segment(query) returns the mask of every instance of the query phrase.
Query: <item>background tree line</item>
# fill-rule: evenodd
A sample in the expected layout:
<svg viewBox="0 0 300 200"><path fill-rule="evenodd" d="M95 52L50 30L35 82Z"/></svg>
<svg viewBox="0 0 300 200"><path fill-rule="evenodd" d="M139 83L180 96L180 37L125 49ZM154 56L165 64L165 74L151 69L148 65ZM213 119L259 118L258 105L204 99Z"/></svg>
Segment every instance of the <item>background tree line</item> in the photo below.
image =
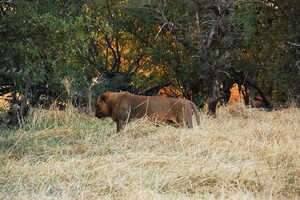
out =
<svg viewBox="0 0 300 200"><path fill-rule="evenodd" d="M264 108L271 109L276 105L281 105L291 100L300 103L300 25L300 2L296 0L260 0L256 1L240 0L82 0L76 1L42 0L0 0L0 94L12 93L11 103L20 105L21 116L26 113L28 105L34 106L41 105L47 108L54 100L63 102L71 99L75 105L88 104L88 92L94 96L106 90L125 90L138 94L153 95L163 86L171 85L181 91L184 97L191 99L201 107L206 100L209 105L209 113L214 115L217 102L228 102L232 85L237 82L244 95L245 103L249 105L249 98L260 97ZM20 94L24 97L19 99L16 94ZM98 84L93 83L96 77Z"/></svg>

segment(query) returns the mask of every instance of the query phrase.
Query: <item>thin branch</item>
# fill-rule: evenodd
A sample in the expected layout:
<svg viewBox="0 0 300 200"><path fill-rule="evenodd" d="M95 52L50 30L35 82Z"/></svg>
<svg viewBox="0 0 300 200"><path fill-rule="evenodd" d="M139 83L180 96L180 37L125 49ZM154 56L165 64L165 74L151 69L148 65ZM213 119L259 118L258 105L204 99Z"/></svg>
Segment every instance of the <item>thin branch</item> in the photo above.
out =
<svg viewBox="0 0 300 200"><path fill-rule="evenodd" d="M211 45L213 38L216 32L216 30L217 24L215 24L212 28L210 32L209 36L207 40L207 43L206 48L208 49Z"/></svg>
<svg viewBox="0 0 300 200"><path fill-rule="evenodd" d="M162 30L167 24L168 26L168 22L165 22L162 26L158 32L155 37L155 40L157 40L158 36Z"/></svg>
<svg viewBox="0 0 300 200"><path fill-rule="evenodd" d="M140 67L139 61L140 62L142 60L143 56L143 54L139 54L141 55L138 55L134 62L129 65L128 69L128 73L133 72L133 71L135 72L138 70L136 69ZM135 68L134 70L134 66L136 66Z"/></svg>
<svg viewBox="0 0 300 200"><path fill-rule="evenodd" d="M300 47L300 44L296 43L288 42L287 43L292 46Z"/></svg>

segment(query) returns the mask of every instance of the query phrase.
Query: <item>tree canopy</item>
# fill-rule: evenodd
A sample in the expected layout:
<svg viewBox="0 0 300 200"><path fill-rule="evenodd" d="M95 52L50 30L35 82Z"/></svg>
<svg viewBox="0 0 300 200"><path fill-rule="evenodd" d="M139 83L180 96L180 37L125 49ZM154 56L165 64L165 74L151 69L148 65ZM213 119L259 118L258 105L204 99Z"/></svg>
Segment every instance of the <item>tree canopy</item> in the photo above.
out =
<svg viewBox="0 0 300 200"><path fill-rule="evenodd" d="M71 98L74 102L86 95L87 90L93 89L95 95L104 90L127 90L139 94L149 94L156 89L170 84L182 92L183 96L193 100L200 106L209 97L211 114L215 114L215 104L222 99L225 103L229 100L228 93L235 82L244 88L244 97L262 97L264 106L269 108L293 100L299 103L300 87L299 81L300 71L300 25L298 21L300 14L300 2L296 0L281 1L277 0L242 1L232 0L190 0L186 1L172 0L83 0L76 1L30 0L1 0L0 8L0 95L8 93L24 95L23 105L28 100L32 106L42 104L46 98L48 103L54 100L64 101ZM94 82L98 77L98 83L95 87Z"/></svg>

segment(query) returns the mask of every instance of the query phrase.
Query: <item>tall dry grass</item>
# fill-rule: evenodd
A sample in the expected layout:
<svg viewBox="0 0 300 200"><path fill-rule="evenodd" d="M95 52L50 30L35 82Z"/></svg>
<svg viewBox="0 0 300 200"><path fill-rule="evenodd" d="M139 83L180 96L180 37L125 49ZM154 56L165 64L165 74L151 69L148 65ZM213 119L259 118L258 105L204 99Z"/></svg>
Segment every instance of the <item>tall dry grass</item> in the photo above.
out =
<svg viewBox="0 0 300 200"><path fill-rule="evenodd" d="M238 103L230 106L219 109L217 118L210 118L201 112L201 126L193 129L175 128L168 126L155 126L149 122L142 120L129 124L121 134L115 133L115 124L109 120L102 121L90 116L78 113L72 106L65 111L53 109L48 111L37 109L30 114L30 122L19 129L14 131L7 131L0 136L0 199L100 199L300 199L300 110L296 108L267 112L254 109L248 109Z"/></svg>

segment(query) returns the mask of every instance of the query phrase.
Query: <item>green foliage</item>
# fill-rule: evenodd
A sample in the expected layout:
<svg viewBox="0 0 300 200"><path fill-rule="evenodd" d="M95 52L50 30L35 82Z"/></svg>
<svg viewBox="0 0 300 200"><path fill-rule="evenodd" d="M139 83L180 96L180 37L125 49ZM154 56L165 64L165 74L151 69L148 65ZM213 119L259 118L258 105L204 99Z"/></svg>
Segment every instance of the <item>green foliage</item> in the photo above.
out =
<svg viewBox="0 0 300 200"><path fill-rule="evenodd" d="M257 85L275 101L287 99L288 94L294 96L299 94L299 71L296 62L300 60L299 47L300 40L299 33L300 27L298 21L300 10L298 0L274 1L272 3L240 1L226 1L226 5L219 2L214 2L207 0L186 1L130 0L70 1L72 0L60 1L56 0L34 1L21 0L2 3L2 8L0 14L0 86L9 86L0 88L0 94L14 91L23 94L29 91L35 99L43 95L65 99L72 93L66 90L65 80L69 82L71 90L80 95L90 88L93 79L105 71L134 73L134 77L129 83L142 91L167 81L185 93L191 90L196 91L195 99L205 99L209 94L210 83L211 77L201 82L199 77L209 77L212 67L226 51L232 52L230 65L239 71L244 71L249 79ZM220 17L213 8L218 6L221 10L233 2L235 6L229 13ZM214 77L218 76L219 80L226 78L227 63L218 70L222 73L214 71ZM210 38L214 25L216 29L214 37ZM103 91L95 86L92 90Z"/></svg>
<svg viewBox="0 0 300 200"><path fill-rule="evenodd" d="M81 16L75 16L74 5L66 7L62 11L61 4L56 4L52 1L33 2L23 1L15 3L17 5L9 15L1 17L0 22L2 28L0 34L3 39L0 43L1 55L4 59L0 61L0 70L2 78L1 85L11 85L11 90L23 94L26 89L30 89L35 96L46 95L50 95L56 98L63 97L64 86L62 84L62 80L69 76L76 79L86 81L86 79L91 79L92 69L86 69L83 63L77 59L77 52L72 49L80 49L85 47L82 36L84 23ZM80 9L80 2L76 3L77 13Z"/></svg>
<svg viewBox="0 0 300 200"><path fill-rule="evenodd" d="M233 58L233 62L235 67L247 72L248 76L261 87L268 96L275 102L288 100L290 94L295 94L295 83L299 76L295 65L296 61L296 55L291 51L289 52L290 46L288 45L288 41L299 42L299 36L296 30L298 26L296 20L299 10L294 8L299 8L299 2L292 0L283 2L281 1L274 1L273 4L254 3L250 4L240 4L237 9L235 18L233 20L234 23L243 27L243 40L241 40ZM292 79L296 81L288 81Z"/></svg>

